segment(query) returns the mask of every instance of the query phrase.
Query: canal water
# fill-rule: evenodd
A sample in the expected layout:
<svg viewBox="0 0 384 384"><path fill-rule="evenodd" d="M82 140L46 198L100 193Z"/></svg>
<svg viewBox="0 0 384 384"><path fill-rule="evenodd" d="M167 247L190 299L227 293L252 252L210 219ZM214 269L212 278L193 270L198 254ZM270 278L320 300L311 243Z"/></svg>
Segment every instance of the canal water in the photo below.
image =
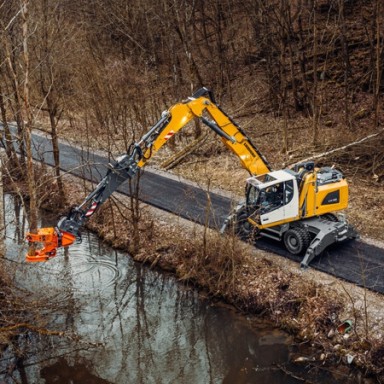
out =
<svg viewBox="0 0 384 384"><path fill-rule="evenodd" d="M213 302L203 297L194 290L180 283L173 277L134 262L128 254L114 250L106 246L93 234L84 232L82 243L72 246L67 252L59 251L57 257L45 263L24 263L26 245L18 242L24 235L16 223L22 221L21 208L8 196L6 200L6 256L0 263L12 273L15 284L26 292L32 293L32 299L44 302L48 308L41 315L48 329L63 331L65 335L41 335L31 332L17 340L16 346L3 351L0 361L0 383L85 383L145 383L203 383L274 383L303 383L303 378L310 378L311 383L339 383L325 368L311 372L290 362L302 352L289 335L254 317L241 315L229 306ZM43 226L54 224L54 220L44 220Z"/></svg>

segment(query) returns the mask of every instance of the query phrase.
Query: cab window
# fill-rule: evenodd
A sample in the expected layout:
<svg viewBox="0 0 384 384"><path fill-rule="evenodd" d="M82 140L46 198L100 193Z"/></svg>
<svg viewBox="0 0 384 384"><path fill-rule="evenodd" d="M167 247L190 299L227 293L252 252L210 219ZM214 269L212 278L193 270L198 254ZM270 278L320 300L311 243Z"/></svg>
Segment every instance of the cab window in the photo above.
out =
<svg viewBox="0 0 384 384"><path fill-rule="evenodd" d="M290 203L293 198L294 192L294 187L293 180L289 180L285 182L285 191L284 196L285 194L284 201L284 205Z"/></svg>
<svg viewBox="0 0 384 384"><path fill-rule="evenodd" d="M248 205L254 206L258 204L259 192L259 190L253 186L249 186L247 201Z"/></svg>
<svg viewBox="0 0 384 384"><path fill-rule="evenodd" d="M263 200L262 205L264 212L269 212L278 208L282 206L284 202L283 200L284 192L284 183L278 183L274 185L269 187L267 187L264 191L263 196L264 196Z"/></svg>

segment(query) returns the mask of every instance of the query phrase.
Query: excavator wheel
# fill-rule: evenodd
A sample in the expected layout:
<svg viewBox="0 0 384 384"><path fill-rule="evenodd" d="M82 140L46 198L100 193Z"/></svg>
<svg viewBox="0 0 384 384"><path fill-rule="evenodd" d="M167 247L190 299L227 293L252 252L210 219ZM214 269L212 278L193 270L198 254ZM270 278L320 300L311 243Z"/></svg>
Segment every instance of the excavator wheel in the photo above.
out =
<svg viewBox="0 0 384 384"><path fill-rule="evenodd" d="M307 248L308 248L312 240L312 236L308 230L305 226L299 223L296 223L292 226L295 228L299 230L303 239L303 248L305 252Z"/></svg>
<svg viewBox="0 0 384 384"><path fill-rule="evenodd" d="M242 210L237 213L237 215L234 223L234 233L243 240L253 242L255 239L257 232L256 227L253 226L247 219L248 219L248 215L246 211Z"/></svg>
<svg viewBox="0 0 384 384"><path fill-rule="evenodd" d="M310 243L310 236L308 232L305 228L297 227L292 227L285 232L284 237L284 243L287 249L291 254L298 255L306 251Z"/></svg>

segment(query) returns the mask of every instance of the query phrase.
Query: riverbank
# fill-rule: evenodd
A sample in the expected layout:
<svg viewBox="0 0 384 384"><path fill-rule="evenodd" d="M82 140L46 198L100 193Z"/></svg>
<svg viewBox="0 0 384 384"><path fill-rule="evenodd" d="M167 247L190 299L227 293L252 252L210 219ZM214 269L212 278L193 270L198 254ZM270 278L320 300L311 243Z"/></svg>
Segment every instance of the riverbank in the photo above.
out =
<svg viewBox="0 0 384 384"><path fill-rule="evenodd" d="M317 352L310 356L304 356L297 361L314 366L343 367L347 369L355 367L365 371L367 376L383 380L384 351L383 334L382 296L331 276L312 270L303 273L296 264L286 259L259 250L232 237L223 238L213 231L159 210L141 205L139 213L140 219L135 228L130 221L132 214L129 198L115 195L111 202L105 204L89 222L88 227L99 235L106 242L114 247L135 252L133 259L173 273L181 280L202 290L208 295L226 301L245 313L256 313L272 321L295 336L298 340L314 347ZM78 196L86 195L76 183L65 183L70 186L67 192L71 205L78 202ZM352 327L349 333L337 332L337 327L346 320L352 320ZM139 247L132 243L133 237L139 242ZM137 237L132 235L138 229Z"/></svg>
<svg viewBox="0 0 384 384"><path fill-rule="evenodd" d="M170 272L186 284L192 285L212 298L227 302L245 314L250 313L259 315L295 336L298 343L304 343L311 347L309 356L297 356L297 362L316 368L339 369L348 376L351 368L357 368L374 382L382 382L384 359L382 296L331 276L311 269L304 273L298 268L298 264L284 258L258 250L234 237L220 237L216 232L152 207L141 204L137 210L131 210L132 199L115 193L88 223L88 227L107 243L116 248L131 252L135 260ZM58 201L53 187L43 206L59 216L68 211L69 207L80 203L88 192L83 190L84 183L72 176L65 174L67 202L58 213ZM352 326L350 332L337 332L337 327L346 320L351 320ZM93 187L86 183L88 191Z"/></svg>

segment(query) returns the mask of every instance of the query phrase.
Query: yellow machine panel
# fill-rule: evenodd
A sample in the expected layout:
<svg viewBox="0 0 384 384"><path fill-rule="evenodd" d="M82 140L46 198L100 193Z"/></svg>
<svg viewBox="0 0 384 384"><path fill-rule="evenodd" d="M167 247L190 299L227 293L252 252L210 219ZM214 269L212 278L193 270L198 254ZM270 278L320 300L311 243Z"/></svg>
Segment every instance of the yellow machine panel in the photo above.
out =
<svg viewBox="0 0 384 384"><path fill-rule="evenodd" d="M346 180L343 179L336 182L323 185L319 186L317 190L315 202L315 215L322 215L330 212L339 211L347 208L348 204L348 185Z"/></svg>

